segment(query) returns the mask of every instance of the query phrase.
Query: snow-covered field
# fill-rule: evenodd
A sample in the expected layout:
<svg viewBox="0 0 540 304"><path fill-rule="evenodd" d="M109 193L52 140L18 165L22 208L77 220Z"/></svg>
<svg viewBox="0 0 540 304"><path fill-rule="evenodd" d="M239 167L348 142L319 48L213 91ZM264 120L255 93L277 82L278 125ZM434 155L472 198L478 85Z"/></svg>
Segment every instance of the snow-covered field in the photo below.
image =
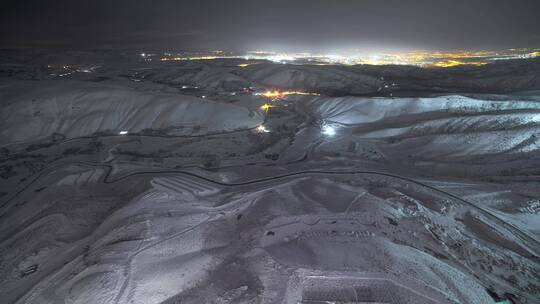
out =
<svg viewBox="0 0 540 304"><path fill-rule="evenodd" d="M500 303L540 303L540 92L538 60L509 62L476 68L422 69L407 67L353 67L284 65L261 62L240 68L236 59L179 63L150 62L115 53L76 53L27 55L2 50L0 60L0 303L295 303ZM273 101L255 93L269 89L297 90L321 95L290 95Z"/></svg>

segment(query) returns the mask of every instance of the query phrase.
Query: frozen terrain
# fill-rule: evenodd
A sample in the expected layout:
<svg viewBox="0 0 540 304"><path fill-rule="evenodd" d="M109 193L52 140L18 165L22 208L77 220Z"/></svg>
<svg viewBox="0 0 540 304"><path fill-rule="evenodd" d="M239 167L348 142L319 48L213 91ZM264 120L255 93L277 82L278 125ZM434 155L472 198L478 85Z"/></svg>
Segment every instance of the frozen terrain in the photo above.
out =
<svg viewBox="0 0 540 304"><path fill-rule="evenodd" d="M27 142L47 138L54 134L71 138L77 138L105 132L116 134L120 132L141 133L159 130L168 135L201 135L245 129L255 128L264 121L262 115L237 106L209 101L201 101L193 97L176 94L166 94L144 93L120 86L97 85L91 82L73 82L43 81L38 84L21 81L22 82L10 82L0 87L0 99L5 101L0 119L2 132L0 136L1 143Z"/></svg>
<svg viewBox="0 0 540 304"><path fill-rule="evenodd" d="M242 68L243 59L178 62L147 61L129 52L21 52L2 50L0 54L0 294L1 303L115 303L168 304L179 303L295 303L424 303L435 304L540 303L540 60L509 61L480 67L440 68L294 65L255 61ZM259 93L269 90L293 90L311 93L270 99Z"/></svg>

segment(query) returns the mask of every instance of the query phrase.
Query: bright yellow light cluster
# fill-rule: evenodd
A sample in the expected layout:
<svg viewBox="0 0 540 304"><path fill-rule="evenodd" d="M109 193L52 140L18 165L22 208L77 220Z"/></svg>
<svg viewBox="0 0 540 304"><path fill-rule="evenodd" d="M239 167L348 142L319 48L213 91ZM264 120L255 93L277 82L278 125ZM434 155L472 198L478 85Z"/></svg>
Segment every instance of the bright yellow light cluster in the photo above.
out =
<svg viewBox="0 0 540 304"><path fill-rule="evenodd" d="M488 63L488 58L495 56L497 53L485 51L458 51L454 53L448 52L410 51L412 52L398 53L384 53L374 56L358 57L350 63L355 64L382 65L413 65L427 67L449 67L461 65L475 65L473 66L483 65ZM468 59L477 59L473 61L469 61Z"/></svg>
<svg viewBox="0 0 540 304"><path fill-rule="evenodd" d="M265 104L263 105L259 108L265 112L265 113L268 112L269 109L273 107L273 106L269 104Z"/></svg>
<svg viewBox="0 0 540 304"><path fill-rule="evenodd" d="M488 63L486 62L470 62L455 60L447 60L443 61L436 62L430 65L430 66L437 67L451 67L465 65L480 66L485 65Z"/></svg>
<svg viewBox="0 0 540 304"><path fill-rule="evenodd" d="M483 58L493 56L496 54L494 52L484 51L459 51L454 53L446 52L441 52L427 53L428 56L432 58L444 58L457 59L478 58Z"/></svg>
<svg viewBox="0 0 540 304"><path fill-rule="evenodd" d="M318 96L321 94L313 93L298 91L279 91L276 90L272 91L267 91L259 95L269 98L282 98L289 95L309 95Z"/></svg>

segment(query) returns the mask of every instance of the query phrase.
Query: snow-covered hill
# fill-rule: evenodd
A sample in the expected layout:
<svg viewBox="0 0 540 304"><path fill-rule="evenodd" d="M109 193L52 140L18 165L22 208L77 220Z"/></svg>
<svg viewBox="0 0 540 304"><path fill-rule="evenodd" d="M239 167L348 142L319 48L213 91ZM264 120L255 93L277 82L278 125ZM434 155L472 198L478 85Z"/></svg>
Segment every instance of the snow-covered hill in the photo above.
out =
<svg viewBox="0 0 540 304"><path fill-rule="evenodd" d="M0 303L15 304L194 304L355 303L482 304L505 300L520 304L530 304L540 297L540 220L540 82L540 60L508 62L479 67L460 67L444 69L397 66L331 66L276 64L264 61L224 60L162 61L133 52L0 52ZM298 90L313 94L260 94L266 90Z"/></svg>
<svg viewBox="0 0 540 304"><path fill-rule="evenodd" d="M78 81L47 81L37 82L20 81L12 83L4 83L0 85L0 98L2 110L0 114L0 143L8 143L43 139L55 133L70 138L92 135L99 132L115 134L126 133L138 133L151 130L158 131L168 135L200 135L254 128L263 121L263 117L259 114L237 106L224 104L193 97L180 95L147 93L119 86L98 84Z"/></svg>
<svg viewBox="0 0 540 304"><path fill-rule="evenodd" d="M355 97L306 99L297 104L299 109L327 124L336 124L349 127L353 133L364 138L393 140L395 150L440 160L451 157L467 157L504 152L508 154L522 152L538 151L540 147L540 102L524 100L488 100L476 99L460 96L444 96L424 98L359 98Z"/></svg>

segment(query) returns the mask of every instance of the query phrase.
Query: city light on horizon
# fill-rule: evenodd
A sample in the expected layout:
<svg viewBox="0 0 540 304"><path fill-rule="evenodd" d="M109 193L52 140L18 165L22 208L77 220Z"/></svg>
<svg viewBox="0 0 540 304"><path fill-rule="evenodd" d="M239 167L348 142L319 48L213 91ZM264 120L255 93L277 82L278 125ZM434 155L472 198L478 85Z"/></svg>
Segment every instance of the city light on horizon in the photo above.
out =
<svg viewBox="0 0 540 304"><path fill-rule="evenodd" d="M163 61L185 61L227 59L239 59L247 61L236 65L243 68L266 61L284 64L338 65L407 65L428 68L432 67L443 68L466 65L475 66L480 66L503 60L514 60L540 57L540 49L522 48L513 48L497 51L478 50L474 51L465 50L445 51L411 50L403 51L377 51L365 52L355 51L318 54L319 53L298 52L251 51L244 53L217 51L194 53L180 53L174 54L167 52L159 59Z"/></svg>

